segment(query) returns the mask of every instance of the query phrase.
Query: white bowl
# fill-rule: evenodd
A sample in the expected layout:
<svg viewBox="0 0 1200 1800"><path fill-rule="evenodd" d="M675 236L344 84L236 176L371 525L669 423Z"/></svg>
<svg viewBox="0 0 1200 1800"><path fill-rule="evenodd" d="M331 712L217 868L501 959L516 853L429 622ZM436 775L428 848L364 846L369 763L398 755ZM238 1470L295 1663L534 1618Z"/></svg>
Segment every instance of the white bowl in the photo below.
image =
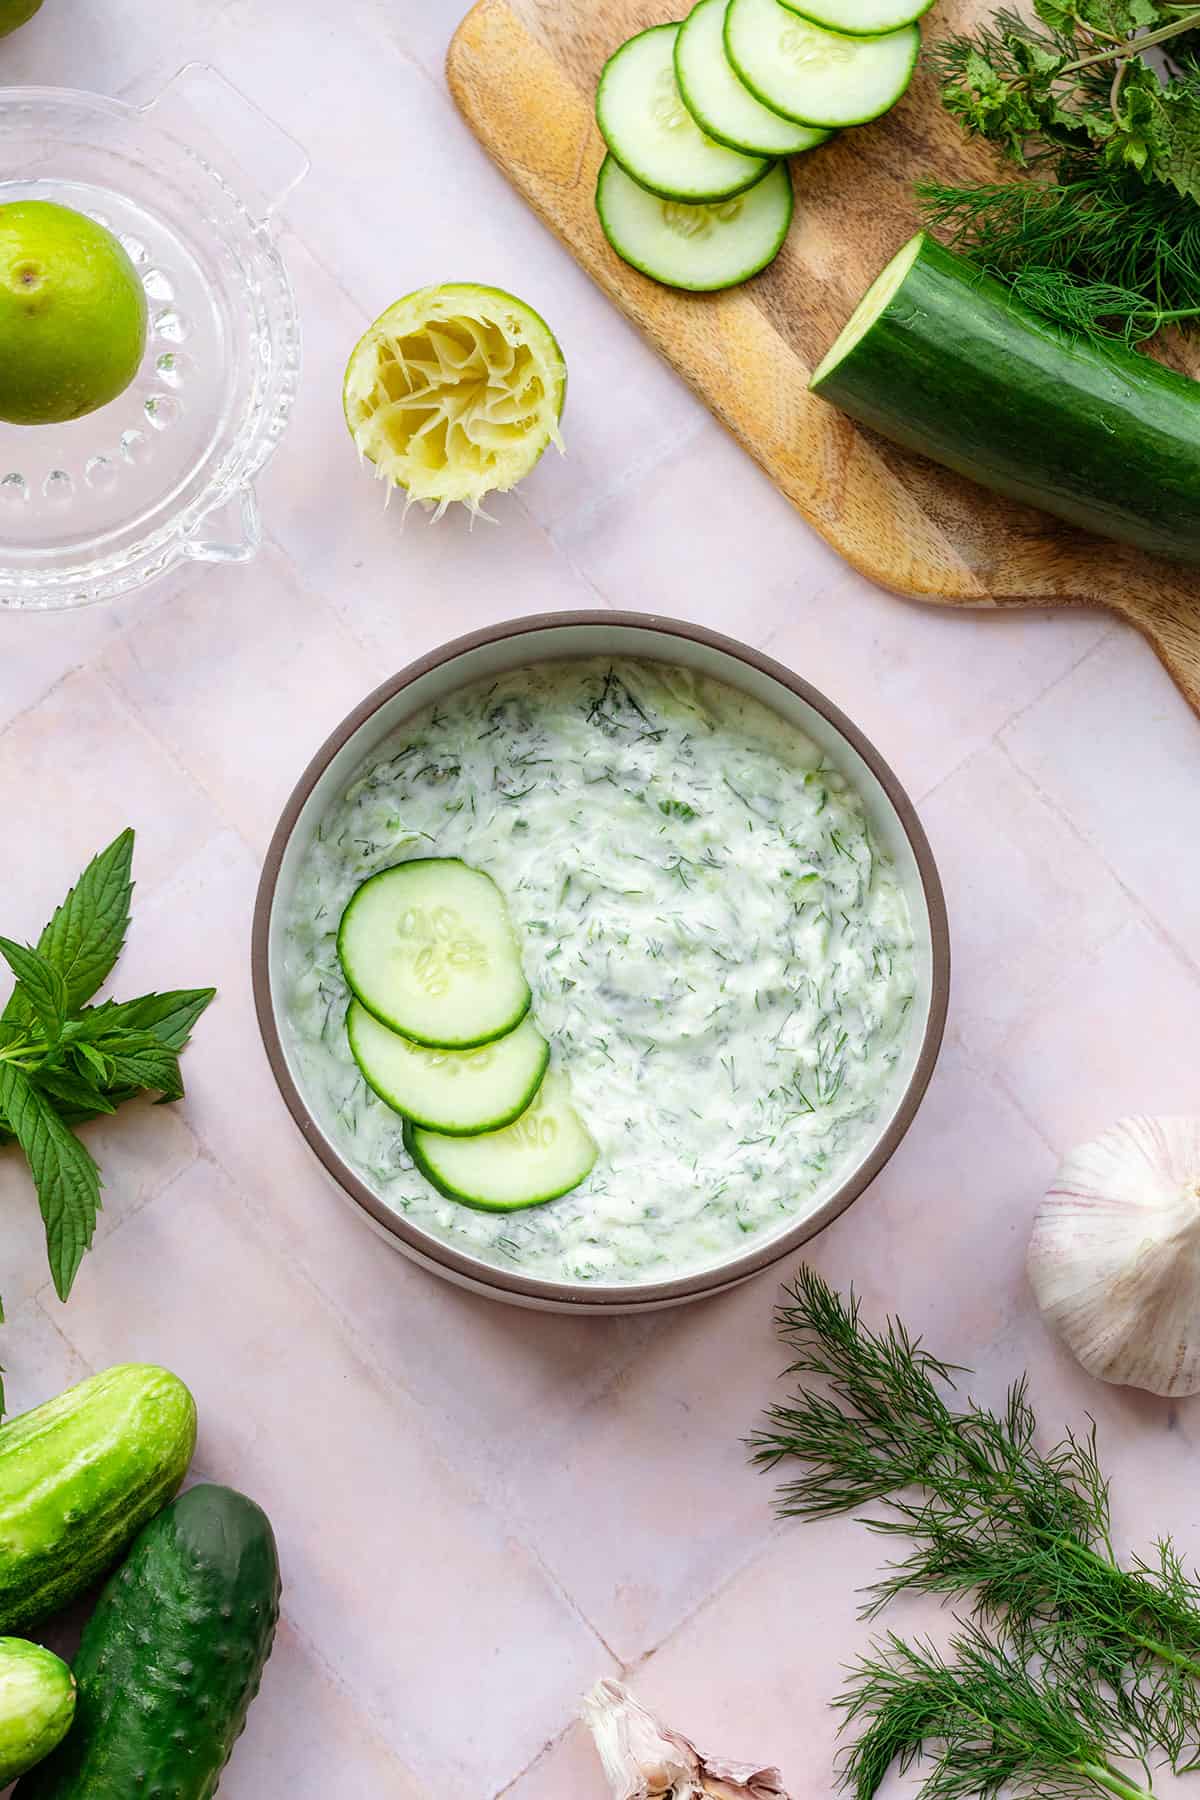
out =
<svg viewBox="0 0 1200 1800"><path fill-rule="evenodd" d="M582 612L519 619L454 641L409 666L366 699L328 739L305 771L285 809L270 846L259 890L253 932L253 980L260 1027L275 1079L303 1137L340 1190L393 1246L443 1277L496 1299L548 1310L604 1314L666 1307L728 1289L795 1251L850 1205L882 1169L907 1131L927 1087L939 1052L948 1004L951 953L943 894L932 853L911 801L886 763L859 730L827 699L781 665L738 642L686 623L637 614ZM854 784L866 805L874 835L888 849L908 898L916 943L917 979L910 1034L875 1131L837 1187L808 1213L726 1261L670 1279L606 1286L557 1282L503 1270L451 1247L398 1213L343 1159L304 1092L292 1032L280 996L284 991L284 934L300 867L318 822L340 797L354 769L409 717L469 684L527 664L587 656L626 656L680 665L743 690L811 737Z"/></svg>

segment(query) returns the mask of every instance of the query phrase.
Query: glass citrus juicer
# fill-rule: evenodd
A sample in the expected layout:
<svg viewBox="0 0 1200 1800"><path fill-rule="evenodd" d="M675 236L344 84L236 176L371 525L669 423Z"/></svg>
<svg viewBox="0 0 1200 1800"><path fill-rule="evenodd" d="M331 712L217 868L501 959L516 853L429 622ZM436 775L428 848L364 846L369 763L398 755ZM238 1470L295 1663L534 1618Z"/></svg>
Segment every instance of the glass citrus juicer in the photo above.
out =
<svg viewBox="0 0 1200 1800"><path fill-rule="evenodd" d="M106 600L141 586L187 561L243 561L255 554L261 534L253 484L286 428L299 375L300 333L293 291L273 238L273 216L309 166L303 151L214 70L190 64L151 102L141 107L77 91L0 87L0 201L47 199L88 214L110 229L125 247L143 283L148 303L148 340L138 376L122 396L90 415L59 425L23 427L0 422L0 609L63 609Z"/></svg>

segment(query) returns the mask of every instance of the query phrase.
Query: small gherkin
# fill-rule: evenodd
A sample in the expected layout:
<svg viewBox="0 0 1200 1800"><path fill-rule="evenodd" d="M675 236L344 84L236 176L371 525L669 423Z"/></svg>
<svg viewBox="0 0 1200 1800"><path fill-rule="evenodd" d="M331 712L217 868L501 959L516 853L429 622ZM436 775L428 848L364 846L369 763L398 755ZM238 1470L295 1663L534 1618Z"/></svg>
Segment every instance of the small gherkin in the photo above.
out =
<svg viewBox="0 0 1200 1800"><path fill-rule="evenodd" d="M140 1533L123 1567L110 1580L84 1633L74 1666L79 1696L75 1725L57 1751L19 1783L18 1800L79 1800L79 1796L138 1796L140 1800L211 1800L260 1684L278 1621L281 1586L276 1542L267 1516L252 1500L226 1487L204 1484L184 1492Z"/></svg>

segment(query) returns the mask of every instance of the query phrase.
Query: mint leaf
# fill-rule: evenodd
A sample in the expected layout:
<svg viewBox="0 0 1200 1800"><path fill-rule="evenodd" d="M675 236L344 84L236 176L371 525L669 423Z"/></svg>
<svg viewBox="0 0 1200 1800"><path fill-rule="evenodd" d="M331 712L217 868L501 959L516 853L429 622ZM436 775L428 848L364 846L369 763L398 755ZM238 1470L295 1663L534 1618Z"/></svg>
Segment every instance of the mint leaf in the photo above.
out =
<svg viewBox="0 0 1200 1800"><path fill-rule="evenodd" d="M71 1113L83 1116L114 1113L117 1108L95 1083L68 1069L39 1069L32 1077L34 1085L56 1101L61 1115L64 1108Z"/></svg>
<svg viewBox="0 0 1200 1800"><path fill-rule="evenodd" d="M50 1100L36 1089L27 1076L9 1064L0 1064L0 1107L29 1164L45 1224L50 1268L59 1299L67 1299L83 1256L93 1240L100 1201L100 1174L89 1152L60 1119Z"/></svg>
<svg viewBox="0 0 1200 1800"><path fill-rule="evenodd" d="M112 1032L93 1042L79 1042L72 1045L94 1068L98 1057L105 1067L103 1087L130 1087L158 1093L166 1100L182 1098L184 1090L179 1073L177 1053L150 1032Z"/></svg>
<svg viewBox="0 0 1200 1800"><path fill-rule="evenodd" d="M15 992L22 994L50 1049L57 1043L68 1007L66 982L57 968L36 951L0 935L0 954L8 964L19 985Z"/></svg>
<svg viewBox="0 0 1200 1800"><path fill-rule="evenodd" d="M102 1085L107 1085L111 1080L108 1062L104 1056L87 1041L76 1044L72 1042L71 1047L77 1054L77 1058L89 1067L94 1078Z"/></svg>
<svg viewBox="0 0 1200 1800"><path fill-rule="evenodd" d="M73 1010L91 998L110 974L123 946L128 925L132 888L130 873L135 833L128 828L90 863L42 933L37 946L38 952L61 973L66 986L67 1010ZM5 1024L27 1024L33 1016L23 995L14 991L1 1017Z"/></svg>
<svg viewBox="0 0 1200 1800"><path fill-rule="evenodd" d="M107 1002L97 1007L85 1008L79 1016L80 1022L88 1022L90 1035L93 1020L102 1030L114 1027L151 1033L168 1047L178 1052L186 1047L195 1024L215 996L216 990L212 987L200 990L181 990L158 994L149 994L129 1002Z"/></svg>

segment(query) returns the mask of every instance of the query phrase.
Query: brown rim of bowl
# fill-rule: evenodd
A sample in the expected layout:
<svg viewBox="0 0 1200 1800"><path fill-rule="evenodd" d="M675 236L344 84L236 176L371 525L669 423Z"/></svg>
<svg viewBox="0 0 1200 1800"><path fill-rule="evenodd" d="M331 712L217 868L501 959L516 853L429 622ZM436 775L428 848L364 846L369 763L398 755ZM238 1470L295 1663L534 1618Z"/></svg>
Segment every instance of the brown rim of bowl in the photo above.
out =
<svg viewBox="0 0 1200 1800"><path fill-rule="evenodd" d="M288 801L269 845L257 894L252 934L252 979L258 1022L274 1079L305 1141L343 1191L385 1232L422 1259L477 1288L566 1310L573 1306L592 1311L654 1307L722 1291L788 1257L845 1211L879 1175L908 1131L933 1075L943 1036L949 1001L951 949L944 894L931 848L908 793L874 746L835 704L785 666L728 636L685 621L633 612L595 609L531 615L463 635L424 655L374 690L330 735L307 766ZM818 1209L760 1247L718 1266L664 1281L593 1287L524 1277L457 1252L388 1207L338 1155L292 1080L275 1020L270 981L269 934L276 887L285 851L307 798L335 754L386 703L419 678L475 649L549 630L582 626L630 627L712 648L770 677L804 701L850 743L872 771L892 805L915 857L929 918L931 945L929 1012L919 1056L890 1125L869 1156Z"/></svg>

